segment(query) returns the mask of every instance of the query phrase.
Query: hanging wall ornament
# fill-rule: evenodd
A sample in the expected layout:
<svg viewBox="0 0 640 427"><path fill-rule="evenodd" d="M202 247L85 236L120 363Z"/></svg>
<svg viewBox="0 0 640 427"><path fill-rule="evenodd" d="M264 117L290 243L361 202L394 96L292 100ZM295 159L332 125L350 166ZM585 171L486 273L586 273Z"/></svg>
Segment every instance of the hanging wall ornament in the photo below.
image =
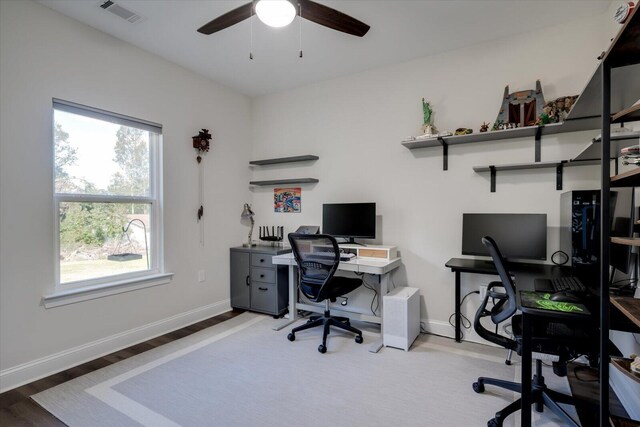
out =
<svg viewBox="0 0 640 427"><path fill-rule="evenodd" d="M212 137L208 130L203 128L198 135L192 137L193 141L193 148L197 150L197 155L196 159L198 164L199 196L199 207L197 211L197 218L200 225L200 242L203 247L204 245L204 223L203 216L204 212L203 203L203 187L204 183L203 176L204 174L202 160L202 153L208 152L210 147L210 141Z"/></svg>

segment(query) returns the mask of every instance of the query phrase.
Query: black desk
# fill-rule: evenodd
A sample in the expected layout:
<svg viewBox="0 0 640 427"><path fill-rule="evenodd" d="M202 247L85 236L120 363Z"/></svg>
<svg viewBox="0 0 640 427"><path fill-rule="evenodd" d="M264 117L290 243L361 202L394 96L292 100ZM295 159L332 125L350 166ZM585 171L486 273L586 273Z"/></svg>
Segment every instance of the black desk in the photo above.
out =
<svg viewBox="0 0 640 427"><path fill-rule="evenodd" d="M555 265L524 263L508 263L506 267L513 276L516 287L517 305L522 313L522 326L523 330L521 356L522 381L521 406L521 427L527 427L531 425L532 352L531 339L533 318L541 316L546 317L562 318L562 322L573 321L580 323L586 321L594 321L592 315L588 315L576 313L565 313L535 308L523 307L520 300L520 291L534 290L534 279L541 277L556 277L570 274L568 268ZM487 261L470 259L452 258L445 265L455 273L455 310L455 337L457 342L461 341L460 318L460 273L497 275L497 271L492 261Z"/></svg>
<svg viewBox="0 0 640 427"><path fill-rule="evenodd" d="M526 307L522 305L521 300L520 290L516 289L517 301L517 307L522 313L522 335L521 358L521 382L522 386L521 397L521 426L526 427L531 426L531 404L532 372L532 329L534 318L546 317L552 319L557 319L569 324L573 322L582 326L586 322L593 322L597 324L597 316L593 314L588 314L573 312L562 312L537 308ZM595 307L588 307L591 311ZM524 411L523 408L530 408Z"/></svg>
<svg viewBox="0 0 640 427"><path fill-rule="evenodd" d="M457 258L452 258L445 264L455 275L455 341L460 342L462 338L460 323L461 284L460 275L462 273L493 275L498 275L492 260L484 260ZM541 277L557 277L568 273L568 269L555 265L527 263L508 263L507 268L514 277L518 290L534 290L533 279Z"/></svg>

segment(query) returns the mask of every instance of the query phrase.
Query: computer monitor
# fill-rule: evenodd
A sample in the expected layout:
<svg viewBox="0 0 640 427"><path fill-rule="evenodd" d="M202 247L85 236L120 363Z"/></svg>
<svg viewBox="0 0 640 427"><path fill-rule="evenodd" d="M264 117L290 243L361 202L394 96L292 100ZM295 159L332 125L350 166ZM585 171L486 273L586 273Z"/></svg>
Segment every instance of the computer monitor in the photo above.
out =
<svg viewBox="0 0 640 427"><path fill-rule="evenodd" d="M335 237L346 238L353 243L355 238L374 239L376 235L376 203L337 203L335 204L323 204L322 227L322 232L331 235Z"/></svg>
<svg viewBox="0 0 640 427"><path fill-rule="evenodd" d="M547 254L547 214L542 214L479 213L463 213L462 245L462 255L491 256L481 240L485 236L490 236L495 240L503 256L508 259L519 259L546 260Z"/></svg>
<svg viewBox="0 0 640 427"><path fill-rule="evenodd" d="M635 201L633 188L619 188L611 190L610 200L611 212L611 237L633 237ZM628 274L630 270L632 256L631 245L612 244L610 247L610 265L624 274Z"/></svg>

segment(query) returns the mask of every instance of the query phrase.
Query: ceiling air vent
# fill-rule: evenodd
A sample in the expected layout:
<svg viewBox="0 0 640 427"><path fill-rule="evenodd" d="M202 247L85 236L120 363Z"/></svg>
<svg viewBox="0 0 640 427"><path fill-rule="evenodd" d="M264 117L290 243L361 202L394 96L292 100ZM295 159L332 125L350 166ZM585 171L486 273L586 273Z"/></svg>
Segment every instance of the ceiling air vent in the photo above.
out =
<svg viewBox="0 0 640 427"><path fill-rule="evenodd" d="M108 0L103 3L99 4L101 8L106 10L121 18L126 20L131 23L135 23L141 20L142 18L141 16L121 6L110 0Z"/></svg>

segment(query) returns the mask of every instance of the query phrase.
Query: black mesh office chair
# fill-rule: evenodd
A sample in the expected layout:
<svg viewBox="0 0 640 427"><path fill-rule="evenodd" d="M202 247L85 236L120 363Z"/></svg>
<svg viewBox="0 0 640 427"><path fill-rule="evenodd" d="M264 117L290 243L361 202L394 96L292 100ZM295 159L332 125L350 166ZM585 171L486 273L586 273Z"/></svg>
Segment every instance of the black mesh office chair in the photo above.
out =
<svg viewBox="0 0 640 427"><path fill-rule="evenodd" d="M326 340L332 326L358 334L355 339L356 343L363 343L362 331L351 326L347 318L330 316L329 302L335 302L337 297L343 296L359 287L363 282L359 279L335 276L340 260L340 252L336 239L329 235L315 235L290 233L288 236L298 268L299 286L300 292L313 302L320 302L325 301L325 310L323 316L314 316L305 324L295 328L287 335L290 341L295 341L295 333L321 325L324 327L322 344L318 348L318 352L325 353L327 349Z"/></svg>
<svg viewBox="0 0 640 427"><path fill-rule="evenodd" d="M490 252L501 281L489 283L485 297L475 316L473 329L484 339L521 354L522 332L522 315L516 315L516 296L514 283L496 243L491 237L485 237L481 240ZM561 376L566 376L566 363L573 358L593 351L588 326L582 328L570 327L566 324L546 321L536 321L533 326L532 337L532 351L560 356L559 360L553 363L554 373ZM548 407L565 422L567 426L579 426L557 403L573 405L585 403L572 397L547 388L542 375L542 361L536 358L536 367L532 387L532 402L538 412L543 412L543 405ZM522 388L520 383L497 379L481 377L473 385L473 390L479 393L485 392L485 385L492 385L516 392L521 392ZM480 320L488 316L495 325L511 318L514 339L505 337L485 328ZM520 409L522 400L518 399L497 413L488 423L489 427L502 426L505 418ZM487 306L490 299L495 303L489 311Z"/></svg>

